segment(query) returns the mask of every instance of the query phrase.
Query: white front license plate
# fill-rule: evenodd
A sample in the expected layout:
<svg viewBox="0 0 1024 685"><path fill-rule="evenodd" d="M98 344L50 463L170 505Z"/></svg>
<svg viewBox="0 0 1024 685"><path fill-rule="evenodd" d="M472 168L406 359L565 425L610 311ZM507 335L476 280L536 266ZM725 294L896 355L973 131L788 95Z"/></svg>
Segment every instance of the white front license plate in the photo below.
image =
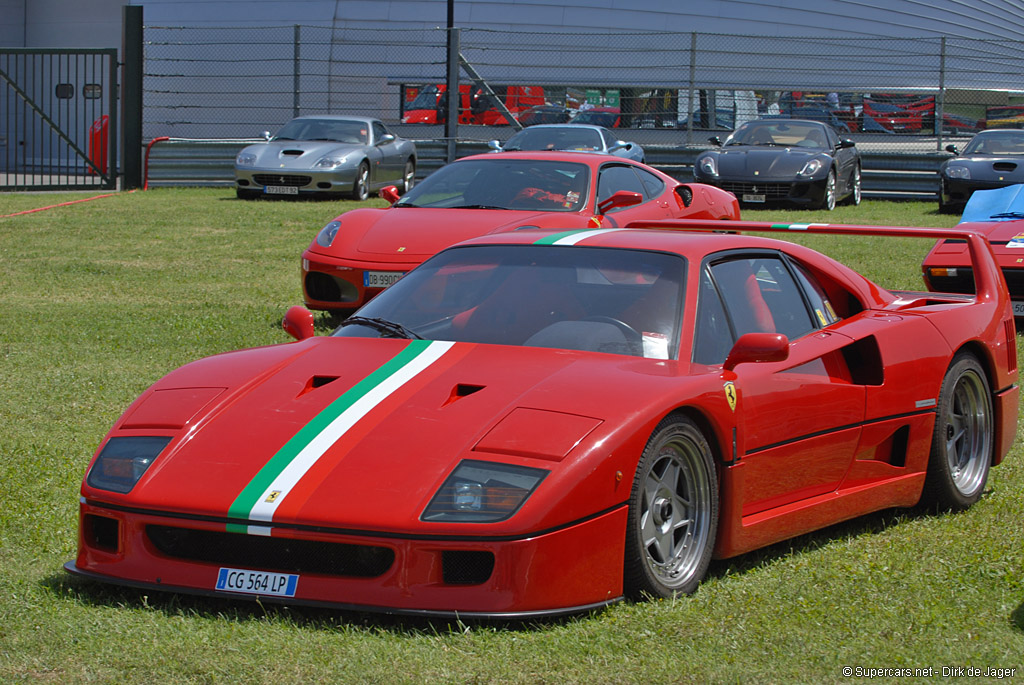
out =
<svg viewBox="0 0 1024 685"><path fill-rule="evenodd" d="M267 194L298 195L298 186L264 186L264 193Z"/></svg>
<svg viewBox="0 0 1024 685"><path fill-rule="evenodd" d="M386 288L391 285L404 275L404 272L374 271L368 271L364 273L364 287Z"/></svg>
<svg viewBox="0 0 1024 685"><path fill-rule="evenodd" d="M763 194L743 194L742 201L750 203L764 203L766 200L766 196Z"/></svg>
<svg viewBox="0 0 1024 685"><path fill-rule="evenodd" d="M1020 301L1015 301L1012 303L1013 307L1013 315L1016 317L1024 317L1024 302Z"/></svg>
<svg viewBox="0 0 1024 685"><path fill-rule="evenodd" d="M221 591L272 596L294 597L299 576L295 574L286 574L230 568L220 568L216 584L216 589Z"/></svg>

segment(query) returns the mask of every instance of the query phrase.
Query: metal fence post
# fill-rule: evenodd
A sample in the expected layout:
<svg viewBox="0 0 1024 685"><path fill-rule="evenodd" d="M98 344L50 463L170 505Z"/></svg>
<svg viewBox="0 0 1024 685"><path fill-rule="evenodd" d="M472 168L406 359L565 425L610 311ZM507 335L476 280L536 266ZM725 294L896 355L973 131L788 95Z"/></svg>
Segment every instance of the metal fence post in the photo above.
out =
<svg viewBox="0 0 1024 685"><path fill-rule="evenodd" d="M935 129L937 146L936 150L941 152L943 148L944 99L945 95L945 69L946 47L946 37L942 35L940 43L940 57L939 72L938 95L936 103L935 122Z"/></svg>
<svg viewBox="0 0 1024 685"><path fill-rule="evenodd" d="M449 36L448 45L446 91L448 96L445 128L447 141L447 163L456 160L456 144L458 133L458 123L460 107L459 64L461 29L452 27L448 32Z"/></svg>
<svg viewBox="0 0 1024 685"><path fill-rule="evenodd" d="M124 158L122 163L123 177L122 189L134 189L142 187L143 117L143 7L138 5L132 6L127 5L122 8L123 12L122 41L122 115L123 137L122 153Z"/></svg>
<svg viewBox="0 0 1024 685"><path fill-rule="evenodd" d="M293 44L293 117L298 117L300 114L300 48L301 28L299 24L294 25Z"/></svg>

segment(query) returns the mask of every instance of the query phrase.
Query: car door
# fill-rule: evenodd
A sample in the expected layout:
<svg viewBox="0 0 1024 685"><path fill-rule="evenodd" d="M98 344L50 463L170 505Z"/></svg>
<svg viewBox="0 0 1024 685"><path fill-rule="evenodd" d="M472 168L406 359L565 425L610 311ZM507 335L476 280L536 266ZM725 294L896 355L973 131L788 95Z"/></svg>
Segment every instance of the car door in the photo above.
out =
<svg viewBox="0 0 1024 685"><path fill-rule="evenodd" d="M397 183L401 178L404 168L404 161L401 157L398 137L389 142L382 142L384 136L391 133L381 122L376 121L372 124L374 148L379 155L376 164L376 181L382 185Z"/></svg>
<svg viewBox="0 0 1024 685"><path fill-rule="evenodd" d="M841 142L840 138L832 128L827 128L826 132L828 141L832 152L831 153L836 161L838 170L838 190L840 194L846 194L850 190L849 185L858 156L854 147L841 147Z"/></svg>
<svg viewBox="0 0 1024 685"><path fill-rule="evenodd" d="M646 219L651 220L673 218L669 198L665 197L666 184L656 175L636 165L620 163L608 163L601 166L598 173L597 192L597 206L616 192L622 190L640 193L644 201L638 205L612 209L605 215L607 224L613 226L623 226L632 221Z"/></svg>
<svg viewBox="0 0 1024 685"><path fill-rule="evenodd" d="M693 361L702 364L722 364L733 342L747 332L783 333L789 340L789 355L785 361L741 364L736 367L734 385L738 454L745 468L742 490L744 516L837 490L855 456L865 412L865 387L854 379L847 362L847 350L855 341L827 327L838 320L822 293L808 292L807 276L778 252L728 253L706 262L701 276Z"/></svg>

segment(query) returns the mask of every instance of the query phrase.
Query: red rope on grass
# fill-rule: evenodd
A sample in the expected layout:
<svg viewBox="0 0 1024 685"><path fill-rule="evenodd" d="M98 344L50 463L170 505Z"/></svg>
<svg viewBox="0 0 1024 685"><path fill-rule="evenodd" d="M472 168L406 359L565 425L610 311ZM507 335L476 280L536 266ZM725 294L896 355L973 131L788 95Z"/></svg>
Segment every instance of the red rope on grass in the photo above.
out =
<svg viewBox="0 0 1024 685"><path fill-rule="evenodd" d="M61 203L4 215L0 215L0 218L5 218L28 214L66 206L98 199L115 196L122 193L109 193L105 194ZM132 194L136 190L132 190L127 192Z"/></svg>

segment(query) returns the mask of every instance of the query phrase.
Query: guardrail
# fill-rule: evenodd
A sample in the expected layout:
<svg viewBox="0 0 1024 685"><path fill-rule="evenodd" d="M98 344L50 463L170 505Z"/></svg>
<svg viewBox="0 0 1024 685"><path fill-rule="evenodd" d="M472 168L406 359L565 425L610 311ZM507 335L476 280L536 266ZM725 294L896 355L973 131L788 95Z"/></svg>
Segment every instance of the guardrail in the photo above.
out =
<svg viewBox="0 0 1024 685"><path fill-rule="evenodd" d="M227 139L221 140L166 138L155 138L146 148L145 187L176 186L213 186L234 187L233 165L235 156L244 147L263 139ZM898 153L878 151L862 151L863 169L863 197L875 199L900 199L937 200L939 187L938 167L949 155L937 153ZM644 145L647 163L681 181L693 182L692 168L700 149L672 146ZM443 140L416 140L418 159L417 178L423 178L446 163L447 142ZM456 156L461 157L484 152L488 149L485 141L461 140L456 143Z"/></svg>

